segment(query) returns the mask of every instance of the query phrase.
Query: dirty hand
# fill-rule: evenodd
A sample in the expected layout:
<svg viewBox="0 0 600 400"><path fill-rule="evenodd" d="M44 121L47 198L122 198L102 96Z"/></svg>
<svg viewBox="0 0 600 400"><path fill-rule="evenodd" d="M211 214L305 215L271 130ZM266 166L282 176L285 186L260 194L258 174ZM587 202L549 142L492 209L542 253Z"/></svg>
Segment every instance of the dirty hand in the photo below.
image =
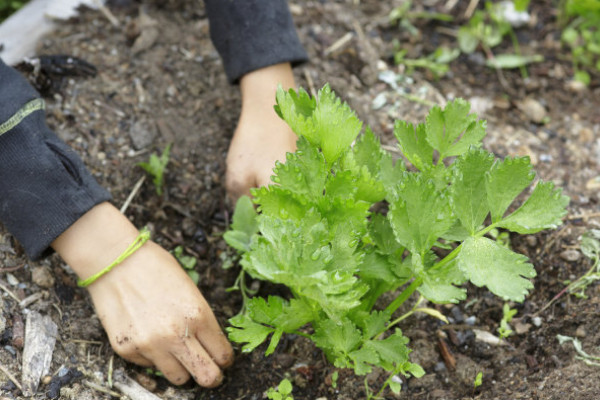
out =
<svg viewBox="0 0 600 400"><path fill-rule="evenodd" d="M192 376L199 385L206 387L218 386L222 380L222 368L229 366L233 360L232 348L220 328L209 306L192 281L169 253L149 240L128 258L88 287L98 315L107 333L113 349L124 358L139 365L157 368L173 384L183 384ZM90 210L53 242L52 246L83 280L103 269L121 254L137 237L138 231L117 209L108 203L103 203Z"/></svg>
<svg viewBox="0 0 600 400"><path fill-rule="evenodd" d="M285 153L295 151L296 136L287 125L274 111L275 95L277 88L280 83L285 90L295 85L290 63L285 63L263 68L249 73L243 76L240 81L240 87L242 95L242 106L241 115L228 152L227 161L226 186L228 196L233 205L241 195L249 195L251 187L263 186L269 183L276 160L285 161Z"/></svg>

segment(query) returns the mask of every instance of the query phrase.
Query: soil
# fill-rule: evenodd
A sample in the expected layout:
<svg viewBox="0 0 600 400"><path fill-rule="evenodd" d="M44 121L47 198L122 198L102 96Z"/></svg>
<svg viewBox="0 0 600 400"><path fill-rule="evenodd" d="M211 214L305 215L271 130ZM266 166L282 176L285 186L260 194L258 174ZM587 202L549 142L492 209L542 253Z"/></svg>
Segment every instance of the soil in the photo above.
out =
<svg viewBox="0 0 600 400"><path fill-rule="evenodd" d="M291 8L301 39L312 61L295 69L297 83L306 88L317 89L328 81L394 152L393 121L398 118L421 122L430 106L460 96L473 102L479 116L488 120L488 133L483 146L500 156L530 155L540 178L553 181L572 199L562 227L535 235L510 237L512 248L528 256L536 267L535 289L523 304L511 305L519 311L511 324L516 331L500 347L475 338L474 328L496 335L504 303L485 291L470 286L468 300L457 306L438 307L452 322L445 326L429 317L416 317L401 327L411 341L413 361L420 363L428 373L421 379L405 379L400 396L385 392L385 399L566 399L588 400L600 398L600 369L578 360L573 345L558 343L557 334L577 337L587 353L600 354L600 286L592 283L585 299L563 296L546 310L541 309L564 288L564 282L582 275L592 264L579 250L579 235L592 228L599 228L600 94L598 75L588 89L573 83L569 54L562 49L552 1L532 2L530 26L517 31L525 54L543 54L545 61L530 66L527 80L516 70L498 72L484 66L485 54L462 55L453 63L447 76L437 79L426 71L418 70L409 76L392 61L397 41L413 59L426 55L442 44L457 47L452 33L463 21L468 2L458 2L449 12L457 19L451 23L414 20L419 32L415 37L388 21L389 12L403 1L351 0L291 1ZM230 215L224 201L225 157L241 104L238 88L227 83L219 57L210 41L207 20L202 4L189 0L157 2L112 1L111 11L120 23L116 28L98 11L84 10L78 18L60 25L57 31L42 41L38 54L66 54L80 58L97 67L96 77L51 78L51 85L45 85L48 123L78 152L95 176L113 194L115 204L120 207L144 173L136 164L173 143L164 197L157 196L149 179L128 207L127 214L137 226L150 225L156 241L170 250L179 245L199 259L200 287L223 326L239 310L240 296L225 289L232 285L238 271L221 269L223 255L232 255L221 238ZM73 272L55 255L32 263L12 237L0 227L0 283L19 299L41 292L36 301L22 308L3 288L0 306L0 365L19 378L22 358L22 325L29 310L49 315L60 328L51 366L52 383L41 386L35 398L107 399L112 396L88 387L86 381L105 385L110 368L121 369L163 399L264 399L266 390L287 376L292 380L296 399L365 399L365 379L341 369L334 388L333 368L318 349L302 337L287 337L272 356L239 353L221 387L209 391L190 384L175 388L165 380L115 357L85 291L76 287ZM154 21L159 35L149 35L144 49L131 50L141 30L139 11ZM19 390L0 372L0 395L2 399L22 398ZM449 1L425 0L413 3L419 9L443 11ZM366 384L376 391L387 377L382 370L367 375ZM351 40L332 51L332 46L350 32ZM483 372L483 384L475 389L472 384L478 372ZM508 43L494 52L512 52ZM264 294L270 287L255 283Z"/></svg>

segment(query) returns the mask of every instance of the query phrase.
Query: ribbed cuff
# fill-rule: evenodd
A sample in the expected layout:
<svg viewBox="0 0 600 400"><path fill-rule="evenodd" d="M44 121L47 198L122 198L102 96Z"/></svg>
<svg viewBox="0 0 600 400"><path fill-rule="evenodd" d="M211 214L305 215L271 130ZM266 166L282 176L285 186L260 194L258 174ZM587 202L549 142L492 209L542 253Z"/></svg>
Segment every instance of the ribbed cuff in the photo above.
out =
<svg viewBox="0 0 600 400"><path fill-rule="evenodd" d="M41 257L53 241L84 214L94 206L110 199L110 194L97 183L87 170L76 153L57 137L46 125L44 111L35 111L23 119L17 126L0 136L0 220L24 247L28 256L33 259Z"/></svg>
<svg viewBox="0 0 600 400"><path fill-rule="evenodd" d="M243 75L261 68L281 63L288 62L294 65L307 61L308 57L298 38L286 0L205 0L206 9L210 22L211 38L222 59L228 79L231 83L237 83Z"/></svg>

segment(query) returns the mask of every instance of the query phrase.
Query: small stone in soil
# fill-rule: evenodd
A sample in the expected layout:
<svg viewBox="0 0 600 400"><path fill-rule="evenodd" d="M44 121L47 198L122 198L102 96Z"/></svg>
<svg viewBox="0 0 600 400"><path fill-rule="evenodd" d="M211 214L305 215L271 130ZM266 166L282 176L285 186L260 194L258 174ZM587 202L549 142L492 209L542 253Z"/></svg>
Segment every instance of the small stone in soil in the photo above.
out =
<svg viewBox="0 0 600 400"><path fill-rule="evenodd" d="M534 326L539 327L542 325L542 321L543 322L541 317L540 317L537 316L532 318L532 324L533 322Z"/></svg>
<svg viewBox="0 0 600 400"><path fill-rule="evenodd" d="M583 325L578 327L575 333L575 336L579 338L583 338L586 337L587 333L585 328Z"/></svg>
<svg viewBox="0 0 600 400"><path fill-rule="evenodd" d="M54 286L55 281L54 277L48 267L42 267L37 267L33 268L32 273L32 281L38 286L44 288L50 288Z"/></svg>
<svg viewBox="0 0 600 400"><path fill-rule="evenodd" d="M574 262L580 259L581 255L582 254L578 251L574 249L569 249L560 253L561 258L566 261L570 262Z"/></svg>

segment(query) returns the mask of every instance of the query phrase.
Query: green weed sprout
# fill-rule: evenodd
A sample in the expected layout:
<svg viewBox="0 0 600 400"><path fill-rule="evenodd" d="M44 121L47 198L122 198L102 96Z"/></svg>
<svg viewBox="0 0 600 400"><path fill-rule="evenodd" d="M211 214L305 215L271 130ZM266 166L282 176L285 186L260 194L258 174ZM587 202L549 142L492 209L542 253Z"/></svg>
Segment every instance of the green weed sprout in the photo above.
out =
<svg viewBox="0 0 600 400"><path fill-rule="evenodd" d="M498 332L500 336L500 340L506 338L514 333L510 325L509 324L518 311L515 309L511 309L509 304L505 303L503 306L503 316L500 322L500 325L498 329Z"/></svg>
<svg viewBox="0 0 600 400"><path fill-rule="evenodd" d="M154 185L157 193L159 196L163 194L164 177L164 173L170 157L171 144L169 144L163 151L159 158L155 153L151 154L148 162L141 162L137 164L139 166L152 176Z"/></svg>
<svg viewBox="0 0 600 400"><path fill-rule="evenodd" d="M188 256L183 254L183 246L178 246L173 250L173 254L188 275L196 285L199 283L200 276L198 272L194 268L197 263L197 259L192 256Z"/></svg>
<svg viewBox="0 0 600 400"><path fill-rule="evenodd" d="M278 385L277 389L269 388L266 394L268 399L273 400L295 400L291 394L293 389L291 382L287 379L283 379Z"/></svg>

